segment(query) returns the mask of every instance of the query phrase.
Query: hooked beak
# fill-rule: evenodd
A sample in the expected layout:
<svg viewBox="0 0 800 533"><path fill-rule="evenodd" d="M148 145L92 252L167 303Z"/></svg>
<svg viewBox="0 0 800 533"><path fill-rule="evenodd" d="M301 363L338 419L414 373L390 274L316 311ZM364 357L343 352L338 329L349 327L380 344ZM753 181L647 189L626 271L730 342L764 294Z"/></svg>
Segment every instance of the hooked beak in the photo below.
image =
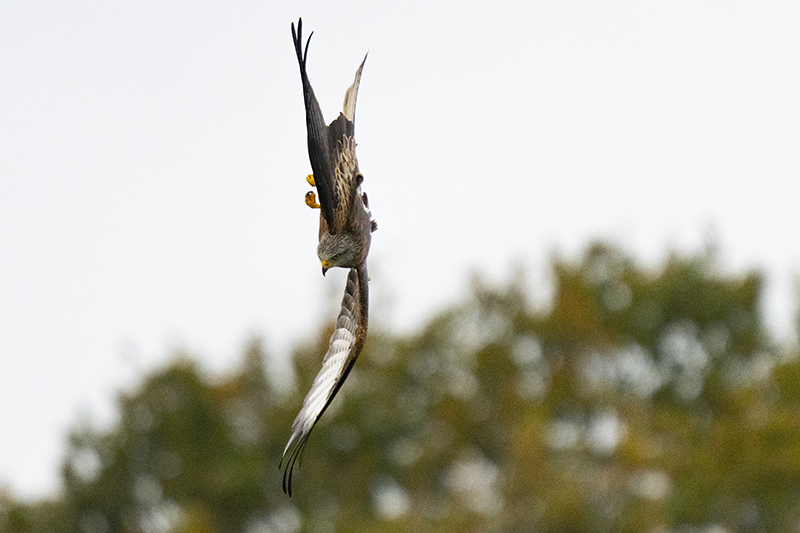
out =
<svg viewBox="0 0 800 533"><path fill-rule="evenodd" d="M321 262L322 266L322 271L323 277L332 265L326 260L324 260Z"/></svg>

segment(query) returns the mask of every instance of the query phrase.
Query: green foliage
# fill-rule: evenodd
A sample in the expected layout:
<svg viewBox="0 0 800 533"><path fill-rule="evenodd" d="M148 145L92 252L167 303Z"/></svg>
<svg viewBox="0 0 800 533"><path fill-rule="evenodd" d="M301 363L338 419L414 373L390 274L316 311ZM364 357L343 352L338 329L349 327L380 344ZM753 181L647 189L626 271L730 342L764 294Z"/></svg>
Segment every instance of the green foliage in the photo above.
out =
<svg viewBox="0 0 800 533"><path fill-rule="evenodd" d="M401 338L373 331L352 375L312 436L290 500L281 492L278 462L306 388L316 373L331 330L322 331L313 345L298 348L293 358L299 390L280 395L265 376L269 358L257 340L248 345L240 367L225 377L209 378L189 358L181 357L146 378L137 390L119 397L119 422L107 431L77 426L70 435L63 471L63 492L57 501L26 504L0 494L0 532L167 533L366 531L508 532L667 532L712 530L729 532L794 531L800 519L800 357L779 353L768 341L758 307L763 282L757 271L733 276L718 271L711 256L671 257L658 269L647 270L613 247L596 244L579 261L553 260L555 294L547 309L533 307L521 279L498 288L475 281L467 300L433 318L418 334Z"/></svg>

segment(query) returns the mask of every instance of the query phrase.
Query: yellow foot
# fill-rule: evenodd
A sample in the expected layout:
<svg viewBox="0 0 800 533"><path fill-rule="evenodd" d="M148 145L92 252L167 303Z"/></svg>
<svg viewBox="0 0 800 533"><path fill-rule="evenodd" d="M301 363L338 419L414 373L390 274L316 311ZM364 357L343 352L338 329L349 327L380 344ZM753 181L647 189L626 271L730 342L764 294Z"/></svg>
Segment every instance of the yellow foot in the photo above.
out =
<svg viewBox="0 0 800 533"><path fill-rule="evenodd" d="M313 174L309 174L306 178L306 181L313 187L315 187L316 186Z"/></svg>
<svg viewBox="0 0 800 533"><path fill-rule="evenodd" d="M305 202L309 207L314 208L320 208L321 206L316 201L316 197L314 192L309 191L305 196Z"/></svg>

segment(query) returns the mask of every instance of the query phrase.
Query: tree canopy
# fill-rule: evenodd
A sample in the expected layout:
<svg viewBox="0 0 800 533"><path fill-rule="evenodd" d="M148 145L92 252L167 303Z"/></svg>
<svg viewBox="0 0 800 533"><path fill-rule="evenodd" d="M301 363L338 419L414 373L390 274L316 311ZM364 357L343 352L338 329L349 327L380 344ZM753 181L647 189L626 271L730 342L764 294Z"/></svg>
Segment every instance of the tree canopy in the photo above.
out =
<svg viewBox="0 0 800 533"><path fill-rule="evenodd" d="M670 257L657 268L645 268L614 246L594 243L576 260L553 258L553 301L533 302L521 276L498 288L476 279L466 300L432 318L420 331L404 337L374 330L347 383L312 435L290 499L281 490L279 460L304 393L318 369L331 329L320 331L315 343L297 347L292 356L298 388L286 394L267 378L271 357L257 338L246 347L239 366L224 376L210 377L187 355L173 357L167 366L152 372L131 392L118 396L119 422L103 431L81 423L69 435L62 471L62 491L50 501L24 502L0 493L0 532L136 533L397 532L734 532L795 531L800 520L800 364L796 348L779 347L770 341L759 307L764 281L757 270L733 275L720 270L709 253Z"/></svg>

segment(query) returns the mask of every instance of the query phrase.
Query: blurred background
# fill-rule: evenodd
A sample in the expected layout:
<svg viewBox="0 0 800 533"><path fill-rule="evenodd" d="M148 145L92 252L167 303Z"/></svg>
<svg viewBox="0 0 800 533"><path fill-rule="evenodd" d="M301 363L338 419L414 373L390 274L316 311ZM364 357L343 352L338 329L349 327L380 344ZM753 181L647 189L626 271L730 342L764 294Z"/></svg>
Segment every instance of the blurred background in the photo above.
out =
<svg viewBox="0 0 800 533"><path fill-rule="evenodd" d="M290 8L261 2L9 2L0 8L0 531L139 532L465 531L618 531L689 532L796 531L800 524L800 366L797 347L800 169L800 7L795 3L494 2L491 7L453 3L300 2ZM355 370L310 440L291 500L281 493L278 461L297 410L322 358L344 285L344 272L321 278L315 252L318 216L302 203L309 171L302 92L288 25L302 15L310 42L308 71L326 118L334 119L362 56L369 50L357 106L358 156L378 229L370 255L372 332Z"/></svg>

